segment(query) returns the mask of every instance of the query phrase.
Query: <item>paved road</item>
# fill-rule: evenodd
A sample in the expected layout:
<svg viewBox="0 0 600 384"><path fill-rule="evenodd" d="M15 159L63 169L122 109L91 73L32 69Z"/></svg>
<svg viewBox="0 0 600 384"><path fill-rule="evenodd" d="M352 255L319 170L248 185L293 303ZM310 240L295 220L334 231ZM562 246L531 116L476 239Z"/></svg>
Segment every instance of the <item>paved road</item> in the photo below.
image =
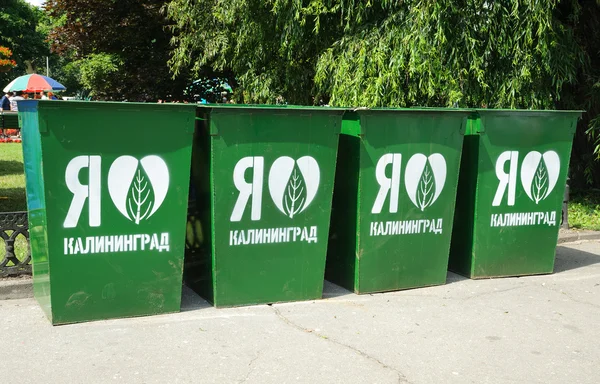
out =
<svg viewBox="0 0 600 384"><path fill-rule="evenodd" d="M11 383L345 383L599 383L600 376L600 241L559 247L555 275L471 281L450 273L447 285L399 292L358 296L333 285L326 284L325 299L321 301L215 310L189 290L184 293L184 311L178 314L51 327L33 299L0 301L2 369L0 383Z"/></svg>

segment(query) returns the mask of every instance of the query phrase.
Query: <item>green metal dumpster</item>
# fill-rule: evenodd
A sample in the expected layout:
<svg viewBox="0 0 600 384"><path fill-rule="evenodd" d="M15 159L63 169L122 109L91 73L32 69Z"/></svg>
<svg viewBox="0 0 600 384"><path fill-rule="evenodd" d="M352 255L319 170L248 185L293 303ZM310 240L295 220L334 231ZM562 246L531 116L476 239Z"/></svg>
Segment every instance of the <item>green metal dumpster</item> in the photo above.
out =
<svg viewBox="0 0 600 384"><path fill-rule="evenodd" d="M196 234L201 233L201 246L188 252L184 272L185 283L218 307L315 299L322 298L322 292L338 139L344 110L331 108L281 107L270 106L256 107L234 106L199 107L200 126L196 135L192 165L192 176L196 211L194 215L201 223L201 229L190 223Z"/></svg>
<svg viewBox="0 0 600 384"><path fill-rule="evenodd" d="M16 112L0 111L0 129L17 129L19 128L18 123L18 113Z"/></svg>
<svg viewBox="0 0 600 384"><path fill-rule="evenodd" d="M357 293L367 293L411 288L445 283L461 152L465 123L470 111L454 109L389 109L385 110L365 110L349 113L344 117L336 176L330 235L330 245L327 257L326 279Z"/></svg>
<svg viewBox="0 0 600 384"><path fill-rule="evenodd" d="M478 110L479 119L473 120L465 140L456 207L456 211L449 266L450 270L472 278L481 278L551 273L553 269L564 192L574 131L581 111L528 111L506 110Z"/></svg>
<svg viewBox="0 0 600 384"><path fill-rule="evenodd" d="M195 106L91 102L21 101L19 105L19 118L22 129L27 196L33 266L34 294L53 324L58 324L180 311L190 159L195 120Z"/></svg>

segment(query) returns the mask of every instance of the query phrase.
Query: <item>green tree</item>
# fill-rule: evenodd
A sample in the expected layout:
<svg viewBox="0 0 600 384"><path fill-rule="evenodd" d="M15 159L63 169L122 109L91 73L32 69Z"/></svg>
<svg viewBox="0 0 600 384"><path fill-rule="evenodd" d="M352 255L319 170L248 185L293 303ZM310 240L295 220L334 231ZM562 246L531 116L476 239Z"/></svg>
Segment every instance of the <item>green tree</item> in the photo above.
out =
<svg viewBox="0 0 600 384"><path fill-rule="evenodd" d="M170 64L175 73L189 69L196 75L200 75L209 68L229 79L234 87L235 101L250 103L275 103L283 101L296 104L312 104L316 60L320 52L327 48L332 40L333 29L325 23L320 31L313 31L315 25L312 19L303 16L303 20L294 19L293 2L252 0L233 0L229 1L211 0L196 1L192 0L173 0L166 7L167 14L172 22L174 48Z"/></svg>
<svg viewBox="0 0 600 384"><path fill-rule="evenodd" d="M559 9L559 15L573 26L574 34L577 42L586 53L586 61L584 66L578 70L576 82L566 85L562 93L562 98L559 103L559 107L565 109L582 109L586 111L575 135L570 169L573 186L583 188L593 184L600 188L600 127L600 0L589 0L562 4ZM572 11L567 5L572 4Z"/></svg>
<svg viewBox="0 0 600 384"><path fill-rule="evenodd" d="M137 101L153 100L170 97L181 98L188 81L186 71L182 71L179 76L173 77L167 64L169 57L171 34L165 28L166 20L160 9L165 4L165 0L47 0L46 9L54 24L49 34L53 50L72 62L70 75L74 74L74 70L79 69L78 77L83 85L99 98L107 99Z"/></svg>
<svg viewBox="0 0 600 384"><path fill-rule="evenodd" d="M214 0L172 0L166 9L174 23L174 52L170 63L175 71L190 67L196 70L207 64L218 70L233 70L249 101L271 101L281 96L290 101L312 101L315 96L322 96L334 105L351 106L369 106L454 105L471 106L549 108L555 105L564 84L574 82L578 70L585 61L585 54L575 40L572 29L555 15L557 0L544 0L535 2L471 0L458 2L453 0L426 1L314 0L306 1L270 0L232 0L225 2Z"/></svg>
<svg viewBox="0 0 600 384"><path fill-rule="evenodd" d="M49 76L53 78L65 86L67 90L62 94L67 95L79 95L83 90L81 83L81 76L79 66L72 61L69 55L60 55L56 52L52 52L52 41L48 38L52 30L62 24L64 20L52 18L44 9L37 25L36 30L44 36L47 48L50 53L48 56L48 62Z"/></svg>
<svg viewBox="0 0 600 384"><path fill-rule="evenodd" d="M122 68L123 63L117 56L103 53L89 55L84 59L72 63L79 67L80 75L80 80L83 86L90 90L90 96L102 98L109 98L118 87L113 84L112 79L119 77L119 73Z"/></svg>
<svg viewBox="0 0 600 384"><path fill-rule="evenodd" d="M576 137L576 159L591 155L589 137L584 134L586 129L600 138L599 100L600 4L599 0L540 0L536 1L442 0L433 1L309 0L300 1L280 0L172 0L167 7L167 14L172 21L174 48L170 63L173 71L191 70L198 71L207 66L219 71L231 71L239 83L237 99L246 102L275 102L282 99L290 103L307 104L326 103L337 106L444 106L553 109L574 108L588 110ZM592 175L594 166L588 162L574 161L575 173Z"/></svg>
<svg viewBox="0 0 600 384"><path fill-rule="evenodd" d="M49 53L48 47L44 41L45 35L35 29L43 13L40 9L30 5L23 0L3 0L0 6L0 46L5 46L12 50L13 54L13 58L17 63L17 67L10 71L5 73L0 73L0 89L17 76L23 75L30 71L34 71L43 66L46 57Z"/></svg>
<svg viewBox="0 0 600 384"><path fill-rule="evenodd" d="M345 14L342 19L348 31L319 57L315 79L321 91L331 95L332 104L339 105L390 106L408 106L415 105L448 106L457 105L473 107L487 106L497 108L553 108L559 99L563 84L574 82L578 69L585 61L585 54L574 40L572 30L553 14L558 1L546 0L533 2L511 1L493 2L482 0L459 1L442 0L433 2L411 1L402 2L382 1L379 8L366 6Z"/></svg>

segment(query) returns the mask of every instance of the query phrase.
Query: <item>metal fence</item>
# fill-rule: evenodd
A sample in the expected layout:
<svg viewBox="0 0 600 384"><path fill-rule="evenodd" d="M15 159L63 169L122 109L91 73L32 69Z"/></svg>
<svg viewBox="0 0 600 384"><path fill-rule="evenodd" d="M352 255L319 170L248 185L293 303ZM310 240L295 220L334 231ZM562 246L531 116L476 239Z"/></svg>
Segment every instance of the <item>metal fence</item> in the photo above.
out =
<svg viewBox="0 0 600 384"><path fill-rule="evenodd" d="M27 212L8 212L6 213L0 213L0 237L4 243L4 252L0 247L0 277L24 275L31 275L32 271L31 262L31 251L29 241L29 233ZM20 237L22 237L22 243L26 243L26 251L23 246L22 252L26 253L19 258L15 252L15 243Z"/></svg>

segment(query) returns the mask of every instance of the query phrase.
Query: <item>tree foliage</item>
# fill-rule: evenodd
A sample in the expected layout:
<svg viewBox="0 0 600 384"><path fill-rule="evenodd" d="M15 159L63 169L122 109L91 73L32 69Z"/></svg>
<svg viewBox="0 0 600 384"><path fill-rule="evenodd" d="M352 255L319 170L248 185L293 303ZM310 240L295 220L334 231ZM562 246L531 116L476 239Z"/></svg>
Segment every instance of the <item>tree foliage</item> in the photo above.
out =
<svg viewBox="0 0 600 384"><path fill-rule="evenodd" d="M342 19L348 31L318 58L316 81L320 89L331 94L333 105L395 106L425 105L446 106L457 105L475 107L484 105L496 108L553 108L560 95L563 84L574 82L579 67L585 62L584 52L574 43L572 31L553 15L556 0L491 2L483 0L464 1L440 0L434 2L412 1L403 2L381 1L379 10L374 7L359 7L357 12L345 14Z"/></svg>
<svg viewBox="0 0 600 384"><path fill-rule="evenodd" d="M576 80L572 83L565 85L561 93L561 99L558 104L558 109L581 109L586 111L583 115L575 135L570 167L571 175L571 184L577 188L583 188L590 185L600 186L600 154L600 0L578 1L562 1L557 9L556 16L570 25L573 31L574 39L573 44L578 44L585 53L585 63L578 68Z"/></svg>
<svg viewBox="0 0 600 384"><path fill-rule="evenodd" d="M0 46L8 47L13 53L12 59L16 60L17 66L12 70L5 73L0 73L0 89L13 79L18 76L26 74L28 70L34 70L43 64L44 58L49 52L44 40L46 36L35 28L43 15L42 11L35 7L30 5L23 0L2 0L0 7Z"/></svg>
<svg viewBox="0 0 600 384"><path fill-rule="evenodd" d="M186 71L182 71L180 76L173 78L168 67L171 34L165 30L166 19L161 12L161 7L165 4L165 0L46 0L46 10L55 23L49 33L49 37L53 50L73 62L72 68L80 68L79 78L83 85L98 97L106 99L137 101L163 99L169 97L180 98L187 82Z"/></svg>
<svg viewBox="0 0 600 384"><path fill-rule="evenodd" d="M563 84L575 82L577 72L586 61L586 54L576 42L568 17L577 17L581 10L574 1L566 21L556 16L558 0L492 2L485 0L456 1L452 0L424 1L317 0L303 1L275 0L260 1L256 0L172 0L168 6L168 15L174 22L174 52L170 64L177 71L190 66L195 69L207 64L218 70L233 70L248 101L271 101L280 96L291 102L310 102L316 97L330 99L331 104L346 106L408 106L415 105L448 106L452 105L501 107L552 108L559 99Z"/></svg>
<svg viewBox="0 0 600 384"><path fill-rule="evenodd" d="M402 1L390 0L172 0L165 9L172 22L174 48L170 63L175 72L189 68L196 71L208 65L215 70L233 72L239 85L236 99L243 102L286 102L298 104L318 104L322 102L337 106L446 106L541 109L587 109L587 113L577 135L574 153L582 155L574 164L575 173L587 172L588 181L594 172L590 161L592 151L585 130L600 141L600 45L600 0L507 0L503 1L471 0Z"/></svg>
<svg viewBox="0 0 600 384"><path fill-rule="evenodd" d="M123 63L118 56L105 53L96 53L88 55L85 59L76 61L72 64L79 66L81 84L90 91L89 95L102 98L107 98L111 96L114 91L114 86L112 79L119 77L119 73L123 65Z"/></svg>
<svg viewBox="0 0 600 384"><path fill-rule="evenodd" d="M168 15L172 21L174 50L170 63L175 73L190 68L195 73L199 73L207 66L218 72L235 75L235 79L229 79L235 81L236 99L241 102L275 103L283 100L296 104L312 104L315 65L319 53L329 45L320 34L313 33L311 23L306 24L294 19L294 10L291 2L279 2L256 0L205 0L201 1L187 0L174 0L169 3L166 9Z"/></svg>

